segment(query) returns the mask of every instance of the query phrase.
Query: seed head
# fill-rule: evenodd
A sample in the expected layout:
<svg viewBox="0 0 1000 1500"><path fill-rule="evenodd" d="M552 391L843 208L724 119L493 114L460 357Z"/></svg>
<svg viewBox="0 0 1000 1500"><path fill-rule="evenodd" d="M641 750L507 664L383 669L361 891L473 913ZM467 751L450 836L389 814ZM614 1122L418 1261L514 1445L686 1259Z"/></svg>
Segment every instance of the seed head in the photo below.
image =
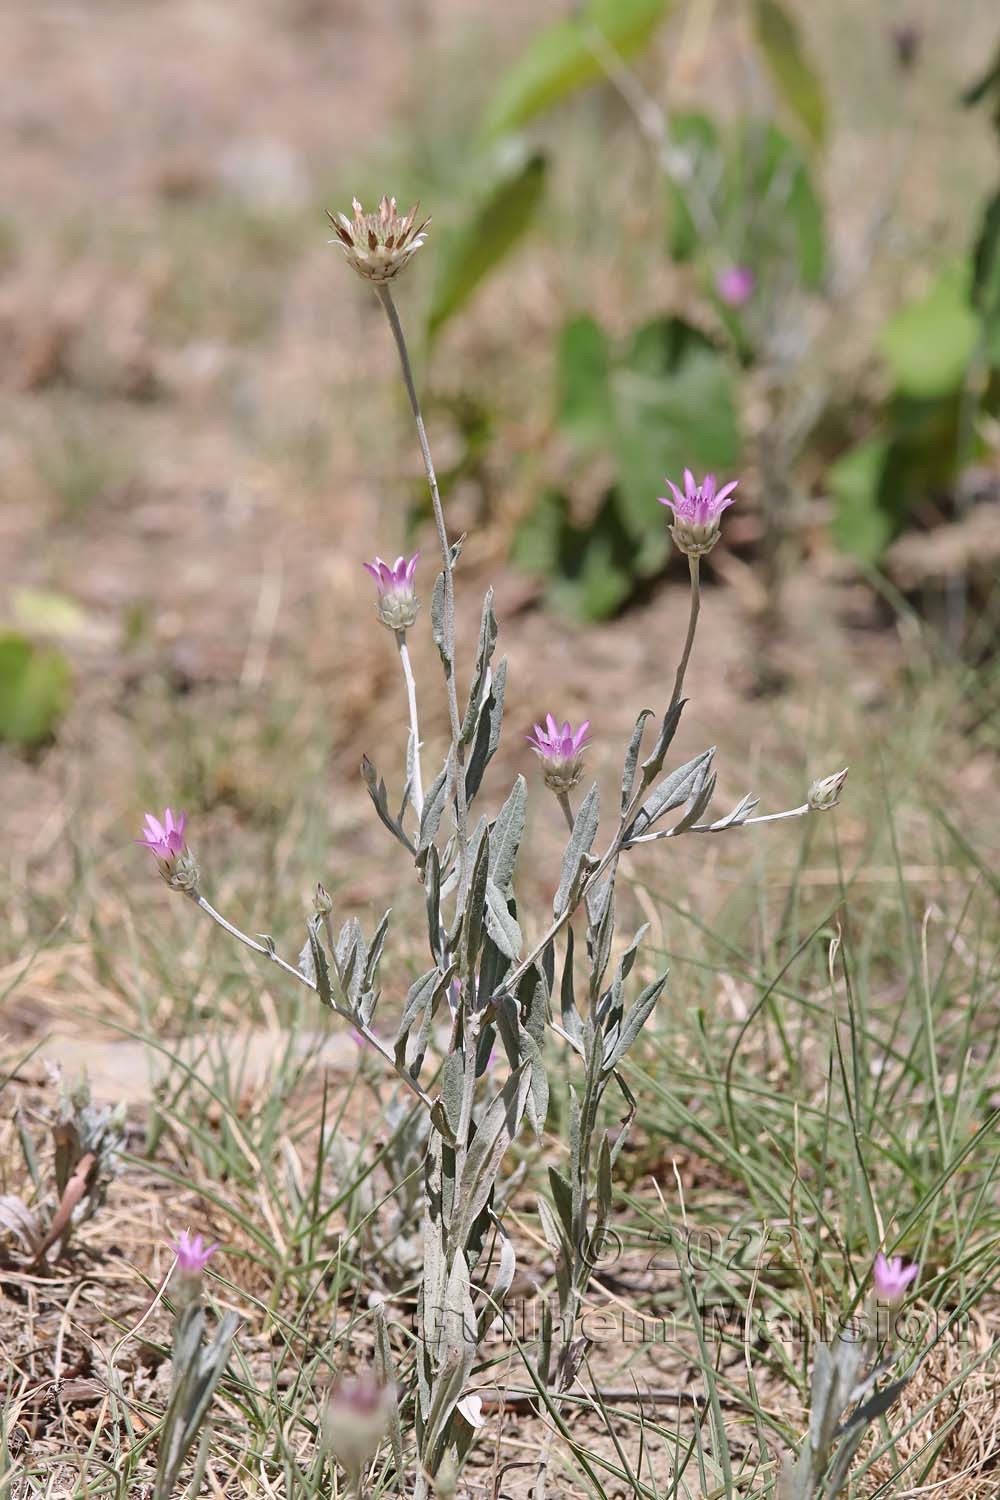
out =
<svg viewBox="0 0 1000 1500"><path fill-rule="evenodd" d="M419 610L419 602L415 595L413 583L416 564L419 557L419 551L407 561L401 556L391 565L377 556L374 562L362 564L375 580L378 591L376 610L379 620L388 628L396 632L405 630L414 624Z"/></svg>
<svg viewBox="0 0 1000 1500"><path fill-rule="evenodd" d="M388 282L400 272L425 239L425 232L429 217L416 226L415 221L419 205L415 203L407 215L401 217L397 212L395 198L383 197L377 211L366 215L358 199L352 200L353 219L349 219L344 213L327 213L337 238L334 242L343 248L347 261L360 276L377 284Z"/></svg>
<svg viewBox="0 0 1000 1500"><path fill-rule="evenodd" d="M732 491L737 487L738 481L734 481L717 491L717 482L714 474L708 474L701 483L696 482L691 470L685 469L683 494L672 481L667 480L674 498L660 497L660 503L672 508L674 519L669 531L677 547L688 556L700 557L710 551L720 536L721 512L733 503Z"/></svg>
<svg viewBox="0 0 1000 1500"><path fill-rule="evenodd" d="M558 794L566 793L578 784L582 775L582 756L589 744L589 720L583 722L575 732L567 721L560 727L550 712L546 717L545 728L536 724L532 735L525 737L541 760L543 777L547 786Z"/></svg>

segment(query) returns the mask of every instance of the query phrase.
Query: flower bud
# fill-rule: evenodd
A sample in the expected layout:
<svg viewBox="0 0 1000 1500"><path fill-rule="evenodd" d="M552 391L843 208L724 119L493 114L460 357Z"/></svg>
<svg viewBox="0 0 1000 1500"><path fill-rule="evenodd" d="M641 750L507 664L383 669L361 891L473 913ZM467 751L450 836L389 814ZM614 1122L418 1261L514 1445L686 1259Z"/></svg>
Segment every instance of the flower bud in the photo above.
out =
<svg viewBox="0 0 1000 1500"><path fill-rule="evenodd" d="M416 564L419 557L419 551L407 561L400 555L392 566L377 556L374 562L362 564L375 580L378 591L376 610L379 620L388 628L396 632L404 631L414 625L419 609L419 602L415 595L413 582Z"/></svg>
<svg viewBox="0 0 1000 1500"><path fill-rule="evenodd" d="M199 871L193 855L185 843L186 814L181 812L175 817L169 806L165 810L162 824L152 813L145 813L145 836L135 841L150 850L156 858L160 874L171 888L190 894L197 892L199 881Z"/></svg>
<svg viewBox="0 0 1000 1500"><path fill-rule="evenodd" d="M586 721L574 732L567 720L560 728L550 712L546 717L546 728L536 724L532 735L527 736L528 742L541 760L543 777L547 786L559 795L565 794L577 785L582 777L583 753L589 743L588 733L590 721Z"/></svg>
<svg viewBox="0 0 1000 1500"><path fill-rule="evenodd" d="M848 772L846 767L839 772L813 782L809 789L807 801L811 811L825 811L834 808L838 803Z"/></svg>
<svg viewBox="0 0 1000 1500"><path fill-rule="evenodd" d="M671 480L666 481L673 493L673 498L661 498L658 502L672 508L674 519L669 531L679 550L692 557L699 557L709 553L720 535L722 511L733 503L732 493L739 481L734 481L717 491L717 482L714 474L709 474L698 484L689 468L684 473L684 494Z"/></svg>
<svg viewBox="0 0 1000 1500"><path fill-rule="evenodd" d="M323 1414L323 1433L330 1451L356 1485L363 1468L370 1461L388 1430L395 1404L395 1392L391 1385L381 1383L372 1375L366 1373L356 1378L343 1380L333 1387L327 1399Z"/></svg>

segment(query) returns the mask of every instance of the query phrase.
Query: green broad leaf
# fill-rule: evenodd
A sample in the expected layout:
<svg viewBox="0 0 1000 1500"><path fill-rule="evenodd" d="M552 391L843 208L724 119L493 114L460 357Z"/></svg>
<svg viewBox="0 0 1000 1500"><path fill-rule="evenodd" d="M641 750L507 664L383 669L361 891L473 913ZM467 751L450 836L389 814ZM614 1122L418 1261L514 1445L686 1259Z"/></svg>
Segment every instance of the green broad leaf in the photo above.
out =
<svg viewBox="0 0 1000 1500"><path fill-rule="evenodd" d="M980 332L979 322L969 303L965 268L952 268L944 273L922 299L901 310L886 326L882 339L882 350L900 393L906 396L924 399L945 397L961 387Z"/></svg>
<svg viewBox="0 0 1000 1500"><path fill-rule="evenodd" d="M890 446L887 438L876 438L858 445L833 464L828 473L828 485L836 504L832 529L835 540L842 549L869 563L877 562L894 534L893 520L880 505L880 489Z"/></svg>
<svg viewBox="0 0 1000 1500"><path fill-rule="evenodd" d="M469 219L446 239L441 251L440 268L428 321L428 335L433 338L443 326L468 300L481 281L508 253L531 225L543 196L547 170L546 158L537 153L511 173L504 174L495 181L489 193L474 209Z"/></svg>
<svg viewBox="0 0 1000 1500"><path fill-rule="evenodd" d="M608 337L597 321L583 314L565 324L560 334L556 358L558 387L557 414L559 425L580 443L589 446L607 442L612 426L612 409L610 388L611 352Z"/></svg>
<svg viewBox="0 0 1000 1500"><path fill-rule="evenodd" d="M732 368L723 354L700 332L677 318L662 318L641 327L624 362L614 374L614 450L619 469L618 511L625 529L639 547L632 560L639 576L657 571L668 554L667 512L657 499L666 492L665 477L679 479L684 467L724 473L736 464L741 450Z"/></svg>
<svg viewBox="0 0 1000 1500"><path fill-rule="evenodd" d="M61 653L51 648L38 646L16 632L0 633L0 739L28 748L40 745L51 737L69 706L71 687L71 673L68 661Z"/></svg>
<svg viewBox="0 0 1000 1500"><path fill-rule="evenodd" d="M756 40L766 63L776 92L799 123L812 143L818 146L822 145L826 134L827 112L824 92L820 79L804 51L797 23L778 0L756 0L754 7L754 29Z"/></svg>
<svg viewBox="0 0 1000 1500"><path fill-rule="evenodd" d="M823 209L803 153L793 140L770 121L750 120L743 126L727 184L726 213L738 220L748 218L743 231L743 258L765 275L772 264L778 273L790 263L797 263L800 280L810 290L821 285L826 263L826 239Z"/></svg>
<svg viewBox="0 0 1000 1500"><path fill-rule="evenodd" d="M498 85L483 121L482 132L488 139L518 128L576 90L600 80L606 75L606 61L602 53L602 43L621 59L635 54L646 44L671 7L673 0L592 0L576 8L572 17L558 21L537 33Z"/></svg>
<svg viewBox="0 0 1000 1500"><path fill-rule="evenodd" d="M717 125L709 116L694 112L675 115L671 121L671 144L674 154L684 161L686 180L681 184L674 175L667 180L669 220L668 244L672 258L680 262L689 261L694 255L702 238L699 225L715 239L717 224L725 217L725 159Z"/></svg>

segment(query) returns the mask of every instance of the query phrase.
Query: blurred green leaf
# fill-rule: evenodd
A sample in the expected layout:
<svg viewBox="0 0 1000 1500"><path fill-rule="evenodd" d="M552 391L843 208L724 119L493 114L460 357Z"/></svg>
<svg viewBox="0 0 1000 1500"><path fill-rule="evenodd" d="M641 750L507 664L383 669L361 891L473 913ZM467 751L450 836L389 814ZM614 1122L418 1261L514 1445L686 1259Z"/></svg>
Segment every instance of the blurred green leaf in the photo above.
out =
<svg viewBox="0 0 1000 1500"><path fill-rule="evenodd" d="M800 278L806 287L815 288L822 282L826 256L823 208L801 150L786 134L770 122L750 121L743 130L738 159L731 185L730 208L737 218L746 218L743 259L764 276L769 261L780 271L791 259L797 261Z"/></svg>
<svg viewBox="0 0 1000 1500"><path fill-rule="evenodd" d="M593 45L592 34L596 30L619 56L627 57L642 49L674 0L590 0L570 18L559 21L537 33L508 73L501 80L484 119L483 132L488 138L513 130L577 89L603 78L605 71L602 60Z"/></svg>
<svg viewBox="0 0 1000 1500"><path fill-rule="evenodd" d="M632 345L614 377L614 451L619 471L619 505L624 525L637 543L636 570L641 574L658 569L669 550L664 511L657 498L665 492L664 477L678 479L684 468L725 471L736 463L742 448L735 404L734 377L728 360L701 332L677 318L660 318L647 323L635 335Z"/></svg>
<svg viewBox="0 0 1000 1500"><path fill-rule="evenodd" d="M876 563L892 538L894 529L892 520L882 509L879 502L881 483L890 445L887 438L876 438L858 445L833 464L828 473L828 484L836 503L832 534L840 547L869 563Z"/></svg>
<svg viewBox="0 0 1000 1500"><path fill-rule="evenodd" d="M671 145L676 156L683 158L685 165L683 186L674 175L668 181L669 221L669 244L672 257L681 262L691 259L701 239L691 204L695 200L700 204L702 217L707 218L714 234L715 223L724 217L725 166L722 145L717 127L709 117L699 113L676 114L671 121Z"/></svg>
<svg viewBox="0 0 1000 1500"><path fill-rule="evenodd" d="M16 632L0 634L0 738L27 747L38 745L50 737L69 704L71 678L69 665L65 657L54 649L38 647Z"/></svg>
<svg viewBox="0 0 1000 1500"><path fill-rule="evenodd" d="M608 338L603 329L589 316L583 315L570 320L561 331L557 353L557 377L558 383L557 412L559 423L579 441L588 445L607 442L612 429L612 413L610 384L611 354Z"/></svg>
<svg viewBox="0 0 1000 1500"><path fill-rule="evenodd" d="M77 602L65 594L52 590L23 587L13 590L11 603L14 622L36 635L72 637L86 633L88 623L86 615Z"/></svg>
<svg viewBox="0 0 1000 1500"><path fill-rule="evenodd" d="M450 317L467 301L479 283L507 254L530 226L543 194L547 168L544 156L534 155L513 173L500 178L484 201L477 206L469 220L445 241L440 256L440 269L429 316L428 331L432 338Z"/></svg>
<svg viewBox="0 0 1000 1500"><path fill-rule="evenodd" d="M915 398L939 398L957 390L962 384L979 335L979 323L968 301L966 278L964 269L952 269L943 274L925 297L900 311L887 325L882 335L882 348L899 392Z"/></svg>
<svg viewBox="0 0 1000 1500"><path fill-rule="evenodd" d="M803 127L811 141L816 145L822 145L826 131L826 103L821 81L805 54L797 24L777 0L756 0L754 8L754 27L756 39L766 62L776 91Z"/></svg>
<svg viewBox="0 0 1000 1500"><path fill-rule="evenodd" d="M579 619L602 619L614 614L628 598L634 586L633 560L636 547L621 523L615 492L608 492L593 520L586 526L573 525L566 496L549 490L517 530L512 547L512 561L527 572L548 578L548 599L561 612Z"/></svg>

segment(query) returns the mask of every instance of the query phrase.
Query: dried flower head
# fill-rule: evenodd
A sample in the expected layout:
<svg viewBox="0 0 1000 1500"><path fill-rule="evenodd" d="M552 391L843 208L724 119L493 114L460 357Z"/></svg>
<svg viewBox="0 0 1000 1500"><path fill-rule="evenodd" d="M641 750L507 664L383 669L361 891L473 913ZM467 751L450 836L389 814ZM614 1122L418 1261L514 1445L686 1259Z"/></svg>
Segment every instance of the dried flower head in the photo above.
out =
<svg viewBox="0 0 1000 1500"><path fill-rule="evenodd" d="M735 309L743 307L753 295L756 284L756 278L752 268L741 265L727 267L718 273L715 284L718 296L724 304Z"/></svg>
<svg viewBox="0 0 1000 1500"><path fill-rule="evenodd" d="M831 809L837 805L848 774L848 768L845 767L839 772L813 782L809 789L807 801L811 811L825 811Z"/></svg>
<svg viewBox="0 0 1000 1500"><path fill-rule="evenodd" d="M672 508L674 519L670 531L675 544L687 555L699 557L710 551L718 539L722 511L733 503L732 491L737 487L738 481L734 481L717 491L715 475L707 474L701 483L696 482L691 469L684 469L684 493L668 478L667 482L674 497L660 497L660 503Z"/></svg>
<svg viewBox="0 0 1000 1500"><path fill-rule="evenodd" d="M533 734L526 737L532 748L541 759L543 775L546 785L558 794L566 793L579 783L582 773L582 754L589 744L589 720L583 722L577 730L573 731L568 721L560 727L550 712L546 717L545 727L535 724Z"/></svg>
<svg viewBox="0 0 1000 1500"><path fill-rule="evenodd" d="M364 1374L355 1378L340 1381L330 1391L323 1413L323 1432L330 1451L356 1484L363 1467L371 1460L388 1429L396 1401L394 1387L377 1380L372 1374Z"/></svg>
<svg viewBox="0 0 1000 1500"><path fill-rule="evenodd" d="M184 835L187 820L184 812L174 815L171 808L166 807L162 822L151 813L145 813L144 837L135 841L139 844L150 849L156 858L161 875L172 888L190 892L196 891L198 884L198 869L193 856L186 847Z"/></svg>
<svg viewBox="0 0 1000 1500"><path fill-rule="evenodd" d="M400 555L392 566L377 556L374 562L362 564L375 580L378 590L376 610L379 619L386 627L395 631L405 630L414 624L419 610L419 602L415 594L413 582L416 564L420 555L418 551L407 561Z"/></svg>
<svg viewBox="0 0 1000 1500"><path fill-rule="evenodd" d="M183 1277L196 1278L200 1277L208 1261L219 1247L218 1242L208 1245L201 1234L192 1235L186 1230L179 1235L177 1240L171 1247L177 1258L177 1269Z"/></svg>
<svg viewBox="0 0 1000 1500"><path fill-rule="evenodd" d="M881 1251L875 1258L873 1273L874 1287L877 1298L892 1305L897 1305L903 1301L907 1290L918 1274L919 1266L913 1262L907 1266L899 1255L888 1259Z"/></svg>
<svg viewBox="0 0 1000 1500"><path fill-rule="evenodd" d="M397 214L396 199L383 196L377 212L366 214L357 198L352 201L353 220L342 213L327 213L338 239L329 243L338 243L344 250L347 261L359 275L375 283L384 283L395 277L424 242L428 218L414 225L419 204L414 204L407 216Z"/></svg>

